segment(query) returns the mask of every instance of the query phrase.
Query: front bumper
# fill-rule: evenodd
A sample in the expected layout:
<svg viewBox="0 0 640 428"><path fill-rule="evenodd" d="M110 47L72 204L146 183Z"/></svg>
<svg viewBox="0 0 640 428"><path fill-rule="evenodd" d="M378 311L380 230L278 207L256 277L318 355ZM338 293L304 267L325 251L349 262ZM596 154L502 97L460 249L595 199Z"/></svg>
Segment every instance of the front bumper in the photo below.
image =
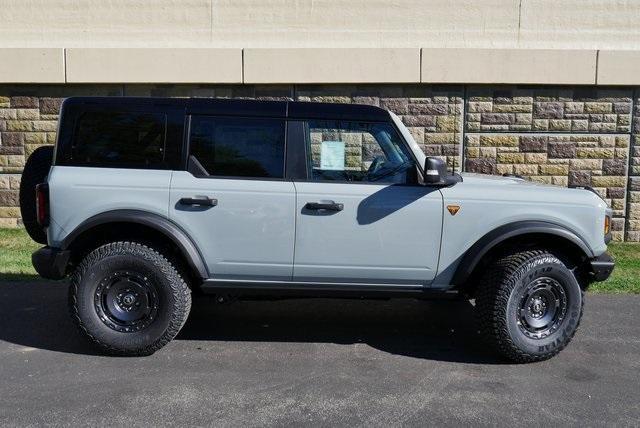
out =
<svg viewBox="0 0 640 428"><path fill-rule="evenodd" d="M32 263L37 273L41 276L48 279L61 279L65 277L70 255L70 251L46 246L39 249L32 254Z"/></svg>
<svg viewBox="0 0 640 428"><path fill-rule="evenodd" d="M614 268L614 260L609 254L605 252L599 256L593 258L589 260L590 268L590 275L593 281L597 282L606 280L611 274Z"/></svg>

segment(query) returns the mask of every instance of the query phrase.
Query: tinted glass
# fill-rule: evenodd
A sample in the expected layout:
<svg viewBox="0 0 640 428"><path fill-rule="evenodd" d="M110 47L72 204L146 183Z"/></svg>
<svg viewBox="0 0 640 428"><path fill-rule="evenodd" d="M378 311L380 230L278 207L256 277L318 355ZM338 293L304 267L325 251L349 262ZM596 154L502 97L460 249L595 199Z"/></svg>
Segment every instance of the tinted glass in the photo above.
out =
<svg viewBox="0 0 640 428"><path fill-rule="evenodd" d="M311 172L311 178L317 181L326 180L391 183L408 183L414 179L416 170L414 161L395 130L389 123L350 122L346 121L308 121L308 167Z"/></svg>
<svg viewBox="0 0 640 428"><path fill-rule="evenodd" d="M284 174L284 152L285 130L284 121L279 119L247 118L224 118L200 116L193 116L191 120L190 153L200 162L211 176L230 176L264 178L282 178Z"/></svg>
<svg viewBox="0 0 640 428"><path fill-rule="evenodd" d="M165 153L166 116L162 114L127 112L97 112L86 112L79 117L73 139L71 153L71 161L74 165L137 168L145 168L162 167Z"/></svg>

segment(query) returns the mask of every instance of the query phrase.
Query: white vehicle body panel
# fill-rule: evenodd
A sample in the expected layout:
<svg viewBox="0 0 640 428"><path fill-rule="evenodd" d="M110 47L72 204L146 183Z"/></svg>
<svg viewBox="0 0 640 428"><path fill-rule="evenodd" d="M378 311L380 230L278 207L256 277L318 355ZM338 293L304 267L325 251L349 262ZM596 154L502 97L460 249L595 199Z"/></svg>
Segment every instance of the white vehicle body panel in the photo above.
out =
<svg viewBox="0 0 640 428"><path fill-rule="evenodd" d="M454 216L445 211L443 227L443 238L438 277L435 282L439 285L448 285L461 258L470 247L487 233L504 225L521 221L534 220L547 222L559 225L572 232L584 241L596 256L606 251L603 229L606 206L605 202L593 192L582 189L571 189L534 183L520 179L472 174L463 174L463 182L441 189L445 205L460 205L460 209Z"/></svg>
<svg viewBox="0 0 640 428"><path fill-rule="evenodd" d="M98 214L118 209L139 210L156 214L168 218L169 186L172 172L167 170L131 169L53 166L49 174L48 181L50 196L50 210L51 222L48 232L49 246L59 246L63 239L84 221Z"/></svg>
<svg viewBox="0 0 640 428"><path fill-rule="evenodd" d="M295 228L295 190L292 182L284 180L257 180L214 178L197 178L185 171L175 171L173 175L169 208L169 218L186 232L200 250L212 278L235 280L242 279L291 280L293 269L293 259ZM206 196L217 200L217 206L204 208L181 206L179 201L182 197Z"/></svg>
<svg viewBox="0 0 640 428"><path fill-rule="evenodd" d="M294 273L294 281L334 281L351 282L428 284L434 277L437 269L442 223L442 197L438 189L421 186L410 186L313 182L296 182L297 198L297 225ZM321 213L305 210L306 202L324 202L329 200L345 205L342 211Z"/></svg>

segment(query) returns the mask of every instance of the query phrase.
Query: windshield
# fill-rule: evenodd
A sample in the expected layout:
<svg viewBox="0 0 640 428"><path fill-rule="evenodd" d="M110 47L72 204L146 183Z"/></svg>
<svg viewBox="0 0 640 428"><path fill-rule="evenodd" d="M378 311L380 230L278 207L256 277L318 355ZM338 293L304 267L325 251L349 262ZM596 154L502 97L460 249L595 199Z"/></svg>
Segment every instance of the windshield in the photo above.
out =
<svg viewBox="0 0 640 428"><path fill-rule="evenodd" d="M410 150L413 152L416 159L421 168L425 165L426 156L414 139L409 131L406 127L402 122L400 118L392 112L389 112L393 120L400 132L402 136L409 146Z"/></svg>

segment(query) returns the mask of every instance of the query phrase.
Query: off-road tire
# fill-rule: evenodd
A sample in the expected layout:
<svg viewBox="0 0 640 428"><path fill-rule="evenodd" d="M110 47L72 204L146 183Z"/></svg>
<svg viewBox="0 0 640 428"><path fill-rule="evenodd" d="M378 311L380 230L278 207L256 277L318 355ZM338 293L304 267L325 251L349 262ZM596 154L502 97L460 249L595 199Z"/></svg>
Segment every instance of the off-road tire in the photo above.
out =
<svg viewBox="0 0 640 428"><path fill-rule="evenodd" d="M36 149L29 157L24 167L21 179L19 193L19 202L22 220L25 228L30 237L35 241L42 244L47 244L47 238L45 229L39 225L37 221L35 189L37 185L44 182L48 174L52 164L53 154L53 146L43 146Z"/></svg>
<svg viewBox="0 0 640 428"><path fill-rule="evenodd" d="M498 353L509 360L522 363L546 360L557 354L568 345L578 328L583 312L583 292L573 273L558 257L544 250L531 250L505 255L497 260L487 268L479 284L476 296L476 310L482 336ZM564 315L555 321L556 329L550 329L548 336L538 338L529 331L530 327L521 319L528 308L522 309L522 295L534 285L551 280L561 284L560 294L565 304Z"/></svg>
<svg viewBox="0 0 640 428"><path fill-rule="evenodd" d="M72 317L84 335L92 342L108 354L135 356L150 355L164 346L176 336L187 320L191 305L191 293L187 284L174 265L159 252L143 244L132 242L114 242L102 246L89 253L78 266L72 276L69 291L69 304ZM98 297L112 278L125 273L144 279L152 289L157 302L157 310L147 317L145 326L138 331L125 331L128 327L124 327L105 315L102 298Z"/></svg>

